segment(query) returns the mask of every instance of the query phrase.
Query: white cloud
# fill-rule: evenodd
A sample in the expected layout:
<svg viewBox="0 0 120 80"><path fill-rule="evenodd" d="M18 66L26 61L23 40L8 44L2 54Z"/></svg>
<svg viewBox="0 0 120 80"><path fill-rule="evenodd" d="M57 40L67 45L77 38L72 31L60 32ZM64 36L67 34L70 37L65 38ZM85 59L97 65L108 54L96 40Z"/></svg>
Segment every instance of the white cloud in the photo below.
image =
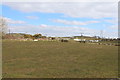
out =
<svg viewBox="0 0 120 80"><path fill-rule="evenodd" d="M61 23L69 25L86 25L94 23L99 23L99 21L90 21L82 22L73 20L75 21L71 21L59 19L55 19L57 20L51 20L54 22Z"/></svg>
<svg viewBox="0 0 120 80"><path fill-rule="evenodd" d="M79 33L84 33L84 35L96 36L94 35L99 36L101 32L100 30L91 29L82 27L75 26L71 27L67 26L66 27L62 26L54 26L50 25L42 24L38 26L31 25L17 26L10 26L11 32L27 33L33 34L40 33L44 35L48 34L46 35L49 36L57 36L55 37L64 36L80 36L81 34ZM116 35L115 33L116 32L112 33L108 31L104 31L103 34L104 37L117 37L117 33Z"/></svg>
<svg viewBox="0 0 120 80"><path fill-rule="evenodd" d="M103 18L108 17L115 18L115 22L112 20L106 20L106 22L114 23L116 24L117 17L118 11L117 13L118 4L113 2L81 2L82 3L76 2L72 3L68 2L67 3L63 2L57 3L52 2L50 3L42 3L44 2L36 3L26 3L22 2L24 3L4 3L4 5L6 5L12 8L13 9L26 13L38 12L43 13L59 13L63 14L64 17L68 17L85 18ZM101 31L92 29L80 27L75 26L71 27L53 26L48 25L44 24L43 24L39 26L29 25L31 26L21 26L11 27L14 33L15 31L22 32L37 33L41 33L45 34L46 33L50 35L60 36L71 35L76 35L81 32L87 33L91 33L91 35L99 35ZM62 24L77 25L85 25L93 23L97 23L99 21L89 21L85 22L71 21L63 20L57 19L59 20L54 20L55 22L64 23ZM8 22L14 24L19 24L26 23L23 21L18 21L7 18ZM116 34L112 35L111 33L107 31L105 35L108 36L116 36ZM114 27L109 27L109 29L112 28L111 30L116 27L112 26ZM29 16L28 18L33 18L33 16L31 17ZM110 33L111 35L108 34Z"/></svg>
<svg viewBox="0 0 120 80"><path fill-rule="evenodd" d="M112 25L109 26L107 25L105 29L103 29L103 36L105 37L109 37L113 38L111 37L115 38L118 37L118 25L116 24Z"/></svg>
<svg viewBox="0 0 120 80"><path fill-rule="evenodd" d="M111 19L107 20L103 20L106 22L114 24L118 24L118 19Z"/></svg>
<svg viewBox="0 0 120 80"><path fill-rule="evenodd" d="M39 26L44 28L49 26L48 25L42 24Z"/></svg>
<svg viewBox="0 0 120 80"><path fill-rule="evenodd" d="M10 18L4 17L0 17L1 18L5 19L7 24L25 24L27 22L19 20L14 20Z"/></svg>
<svg viewBox="0 0 120 80"><path fill-rule="evenodd" d="M26 16L26 18L31 19L38 19L40 17L34 16Z"/></svg>
<svg viewBox="0 0 120 80"><path fill-rule="evenodd" d="M4 5L6 5L16 10L18 10L24 12L35 12L50 13L61 13L65 15L63 16L72 17L76 17L91 18L97 18L112 17L117 17L118 3L112 2L72 2L74 3L66 2L61 2L59 3L55 2L57 3L52 2L50 3L40 2L38 3L4 3Z"/></svg>
<svg viewBox="0 0 120 80"><path fill-rule="evenodd" d="M3 0L3 2L118 2L120 0Z"/></svg>
<svg viewBox="0 0 120 80"><path fill-rule="evenodd" d="M113 25L109 27L111 29L116 31L117 29L118 31L118 25Z"/></svg>

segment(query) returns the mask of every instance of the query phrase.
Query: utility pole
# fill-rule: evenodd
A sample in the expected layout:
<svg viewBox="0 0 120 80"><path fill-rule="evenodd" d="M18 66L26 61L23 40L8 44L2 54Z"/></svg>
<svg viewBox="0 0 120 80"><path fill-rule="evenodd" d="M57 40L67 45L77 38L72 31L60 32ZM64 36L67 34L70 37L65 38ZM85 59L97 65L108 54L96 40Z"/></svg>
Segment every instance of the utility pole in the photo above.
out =
<svg viewBox="0 0 120 80"><path fill-rule="evenodd" d="M100 37L103 38L103 30L101 30L100 33Z"/></svg>
<svg viewBox="0 0 120 80"><path fill-rule="evenodd" d="M9 30L9 36L10 34L10 28Z"/></svg>
<svg viewBox="0 0 120 80"><path fill-rule="evenodd" d="M47 34L44 35L47 37Z"/></svg>
<svg viewBox="0 0 120 80"><path fill-rule="evenodd" d="M82 37L84 33L80 33L81 35Z"/></svg>

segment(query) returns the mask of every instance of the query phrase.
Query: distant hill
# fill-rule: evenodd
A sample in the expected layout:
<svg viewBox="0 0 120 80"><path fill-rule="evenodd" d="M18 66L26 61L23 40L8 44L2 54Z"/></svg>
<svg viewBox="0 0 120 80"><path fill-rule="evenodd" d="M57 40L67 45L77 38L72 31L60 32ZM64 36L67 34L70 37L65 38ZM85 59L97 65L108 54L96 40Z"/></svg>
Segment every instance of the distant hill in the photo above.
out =
<svg viewBox="0 0 120 80"><path fill-rule="evenodd" d="M5 39L13 39L24 38L24 35L26 34L20 33L9 33L11 34L7 34L2 38Z"/></svg>

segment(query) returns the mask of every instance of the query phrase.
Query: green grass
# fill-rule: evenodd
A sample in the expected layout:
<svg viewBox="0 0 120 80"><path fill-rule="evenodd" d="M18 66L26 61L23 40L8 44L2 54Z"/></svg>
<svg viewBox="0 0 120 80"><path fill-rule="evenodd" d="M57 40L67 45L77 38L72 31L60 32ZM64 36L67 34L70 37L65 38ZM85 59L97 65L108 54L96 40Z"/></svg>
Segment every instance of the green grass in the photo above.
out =
<svg viewBox="0 0 120 80"><path fill-rule="evenodd" d="M74 42L70 42L66 43L59 42L53 41L55 42L41 41L36 42L30 41L13 41L5 40L7 41L3 41L3 77L6 78L116 78L118 75L118 57L117 59L118 53L117 46L100 45L94 44L87 44Z"/></svg>

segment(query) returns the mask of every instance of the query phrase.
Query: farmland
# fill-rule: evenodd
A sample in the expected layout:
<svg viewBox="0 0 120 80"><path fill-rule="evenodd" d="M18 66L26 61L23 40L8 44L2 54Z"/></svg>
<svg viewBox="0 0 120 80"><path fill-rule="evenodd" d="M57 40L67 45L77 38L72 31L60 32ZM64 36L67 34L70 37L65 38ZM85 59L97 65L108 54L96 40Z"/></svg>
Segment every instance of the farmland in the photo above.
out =
<svg viewBox="0 0 120 80"><path fill-rule="evenodd" d="M94 78L116 78L118 75L118 51L118 47L116 46L102 45L92 44L73 42L68 42L48 41L36 41L38 42L30 41L17 41L3 40L3 54L2 52L3 58L3 77L6 78Z"/></svg>

